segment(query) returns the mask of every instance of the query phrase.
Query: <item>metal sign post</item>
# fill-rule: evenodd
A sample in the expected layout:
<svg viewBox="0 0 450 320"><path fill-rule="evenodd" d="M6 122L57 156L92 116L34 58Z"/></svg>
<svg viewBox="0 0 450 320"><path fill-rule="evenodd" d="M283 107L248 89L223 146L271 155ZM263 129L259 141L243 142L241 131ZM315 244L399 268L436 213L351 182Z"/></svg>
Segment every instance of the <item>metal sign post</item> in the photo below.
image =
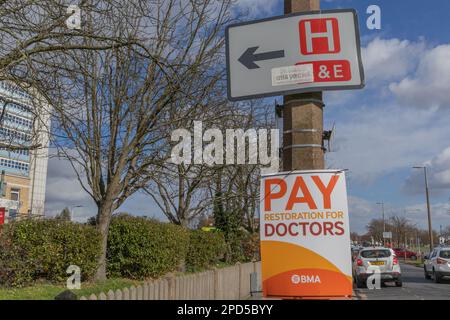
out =
<svg viewBox="0 0 450 320"><path fill-rule="evenodd" d="M283 171L317 169L324 169L323 122L323 113L322 90L358 89L364 87L364 74L361 59L358 24L355 9L319 11L319 0L285 0L285 16L276 17L230 25L226 29L228 88L228 98L233 101L280 95L284 95Z"/></svg>
<svg viewBox="0 0 450 320"><path fill-rule="evenodd" d="M322 90L358 89L364 87L364 74L361 58L358 23L355 9L320 11L320 0L284 0L285 15L261 20L230 25L226 30L226 51L229 100L234 101L283 95L285 103L282 107L283 119L283 173L272 176L263 176L261 188L261 245L263 288L264 296L293 297L349 297L352 291L349 225L345 177L341 170L324 170L324 140L330 139L330 133L323 132L323 111ZM296 227L301 226L311 226L312 230L302 238ZM325 214L325 220L322 225L316 218ZM336 186L335 194L331 194Z"/></svg>

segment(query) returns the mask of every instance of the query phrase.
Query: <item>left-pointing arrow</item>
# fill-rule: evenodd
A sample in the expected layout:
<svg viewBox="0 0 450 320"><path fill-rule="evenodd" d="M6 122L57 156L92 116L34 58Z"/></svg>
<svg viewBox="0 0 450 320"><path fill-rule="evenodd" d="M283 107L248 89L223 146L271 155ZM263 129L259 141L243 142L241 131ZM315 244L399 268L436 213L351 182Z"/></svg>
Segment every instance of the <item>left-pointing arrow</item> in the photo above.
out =
<svg viewBox="0 0 450 320"><path fill-rule="evenodd" d="M250 69L256 69L261 68L254 62L257 61L262 61L276 59L284 58L285 54L284 50L273 51L262 53L255 54L259 47L250 47L244 52L238 60L241 63L247 68Z"/></svg>

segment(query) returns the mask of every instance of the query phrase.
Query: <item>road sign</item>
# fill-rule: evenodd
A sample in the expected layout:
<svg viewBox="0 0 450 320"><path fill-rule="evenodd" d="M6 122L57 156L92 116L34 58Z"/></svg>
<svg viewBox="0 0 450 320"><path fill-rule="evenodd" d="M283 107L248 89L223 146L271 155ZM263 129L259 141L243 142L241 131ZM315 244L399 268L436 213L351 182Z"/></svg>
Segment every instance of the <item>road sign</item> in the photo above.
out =
<svg viewBox="0 0 450 320"><path fill-rule="evenodd" d="M228 26L226 31L228 88L228 98L233 101L269 96L282 95L313 91L352 89L362 88L364 84L364 75L361 58L358 23L355 10L326 10L328 11L298 13L249 22L240 23Z"/></svg>
<svg viewBox="0 0 450 320"><path fill-rule="evenodd" d="M335 297L352 296L352 279L349 222L345 175L343 171L329 170L319 171L299 171L291 173L281 173L262 176L260 205L261 215L260 221L261 239L261 254L263 293L265 297Z"/></svg>
<svg viewBox="0 0 450 320"><path fill-rule="evenodd" d="M392 239L392 232L383 232L383 238L386 239Z"/></svg>

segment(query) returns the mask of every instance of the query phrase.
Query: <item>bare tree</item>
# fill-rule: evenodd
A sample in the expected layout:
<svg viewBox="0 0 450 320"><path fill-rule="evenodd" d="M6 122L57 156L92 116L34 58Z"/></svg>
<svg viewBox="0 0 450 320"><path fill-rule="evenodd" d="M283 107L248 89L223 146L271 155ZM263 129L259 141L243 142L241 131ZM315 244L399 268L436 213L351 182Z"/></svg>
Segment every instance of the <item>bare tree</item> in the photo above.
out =
<svg viewBox="0 0 450 320"><path fill-rule="evenodd" d="M367 224L366 228L368 231L367 236L371 238L373 238L374 241L378 242L382 242L383 240L383 236L384 226L386 230L391 230L391 227L389 223L385 222L381 219L373 219Z"/></svg>
<svg viewBox="0 0 450 320"><path fill-rule="evenodd" d="M95 27L87 28L85 23L82 28L69 28L66 22L73 14L68 10L70 2L62 0L9 0L0 2L0 15L1 19L0 28L0 80L11 80L22 86L35 85L37 80L44 81L45 77L32 78L31 74L36 76L36 71L42 70L44 76L47 69L41 68L48 63L47 58L52 54L76 50L103 50L122 45L127 45L136 40L116 34L110 28L116 26L121 3L111 0L81 0L78 6L81 11L80 22L84 20L95 21Z"/></svg>
<svg viewBox="0 0 450 320"><path fill-rule="evenodd" d="M248 164L240 165L227 166L217 171L216 178L217 184L211 184L212 193L221 195L218 201L222 201L225 211L234 212L239 215L242 227L248 232L253 233L259 231L259 224L256 219L259 200L259 189L261 170L262 166L261 163L255 164ZM261 101L254 101L247 105L242 105L234 107L238 110L224 125L230 128L241 128L244 130L255 129L253 130L274 128L274 111L272 105L266 105ZM252 151L249 144L246 147L246 154L249 160ZM276 154L279 150L270 150L271 154Z"/></svg>
<svg viewBox="0 0 450 320"><path fill-rule="evenodd" d="M57 73L52 75L57 85L49 94L54 102L54 143L58 149L58 155L69 160L83 188L94 200L98 208L97 225L102 235L102 252L96 277L101 280L106 277L106 251L108 230L113 211L120 207L130 196L147 185L157 168L163 167L168 156L166 140L174 121L173 116L182 101L187 109L207 104L211 91L206 90L213 87L218 78L214 72L224 43L221 33L229 18L230 0L187 1L179 0L157 1L144 0L133 2L122 2L114 32L140 40L138 44L131 43L105 51L79 51L65 55L64 69L59 68Z"/></svg>
<svg viewBox="0 0 450 320"><path fill-rule="evenodd" d="M189 163L173 164L171 160L167 161L152 174L152 178L144 189L152 198L166 216L171 222L185 226L191 225L197 219L211 213L213 203L213 199L210 194L210 184L215 174L215 170L223 165L210 166L204 163L197 163L191 153ZM223 88L220 87L221 76L216 78L217 88L213 91L207 89L208 96L208 103L202 103L194 108L178 107L171 116L170 133L177 129L185 129L189 135L191 140L191 151L193 139L194 121L201 122L203 139L203 129L218 129L229 116L232 109L225 100ZM171 153L171 149L175 144L169 134L165 139L165 145L169 146L166 153ZM224 70L217 70L217 75L222 75Z"/></svg>
<svg viewBox="0 0 450 320"><path fill-rule="evenodd" d="M116 32L115 28L120 27L121 22L120 9L122 4L113 0L82 0L77 4L80 11L80 28L71 26L69 18L73 18L73 11L69 10L70 2L65 0L10 0L0 2L0 82L11 89L13 95L19 93L26 98L18 100L4 95L0 96L0 124L1 136L0 147L14 153L22 152L33 153L36 158L43 152L37 150L43 146L39 132L44 131L49 132L51 128L46 128L48 121L49 108L54 102L49 92L55 88L54 75L66 68L65 59L66 54L81 51L101 51L128 45L138 41L129 34ZM34 116L35 122L30 132L26 134L26 139L22 139L23 130L12 130L3 126L6 120L10 126L10 106L18 103L28 108L30 113ZM138 2L133 2L136 7ZM95 20L95 24L90 23Z"/></svg>
<svg viewBox="0 0 450 320"><path fill-rule="evenodd" d="M401 246L401 243L404 243L404 240L406 236L407 232L411 230L413 226L410 223L407 218L398 216L394 216L390 218L390 224L391 226L390 231L392 231L393 239L394 244L395 242L397 246Z"/></svg>

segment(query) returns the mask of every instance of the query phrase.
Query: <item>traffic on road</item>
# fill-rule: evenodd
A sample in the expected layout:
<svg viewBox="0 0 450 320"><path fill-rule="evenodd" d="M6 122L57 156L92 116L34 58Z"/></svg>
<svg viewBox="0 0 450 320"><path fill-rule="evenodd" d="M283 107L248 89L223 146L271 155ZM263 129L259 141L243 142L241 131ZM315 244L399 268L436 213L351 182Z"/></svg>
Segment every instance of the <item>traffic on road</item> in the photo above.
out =
<svg viewBox="0 0 450 320"><path fill-rule="evenodd" d="M406 251L400 248L392 249L385 247L372 247L352 246L352 259L354 287L354 298L360 300L390 300L394 299L405 300L445 300L450 299L450 246L441 246L437 247L429 254L423 255L423 262L419 260L416 253L411 251ZM404 259L405 253L408 258Z"/></svg>

